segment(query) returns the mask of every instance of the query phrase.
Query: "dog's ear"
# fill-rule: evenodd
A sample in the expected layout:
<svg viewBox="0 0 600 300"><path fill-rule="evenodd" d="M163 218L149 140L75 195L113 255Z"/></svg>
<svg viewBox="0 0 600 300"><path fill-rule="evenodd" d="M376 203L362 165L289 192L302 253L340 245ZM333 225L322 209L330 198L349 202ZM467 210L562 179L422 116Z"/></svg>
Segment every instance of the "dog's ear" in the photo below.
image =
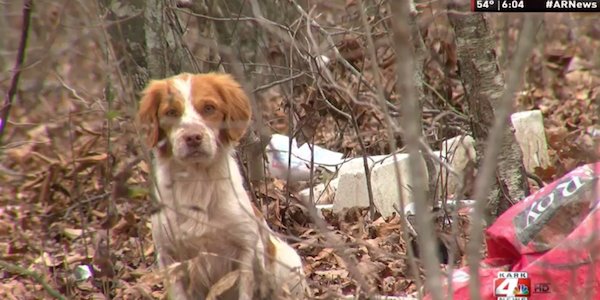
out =
<svg viewBox="0 0 600 300"><path fill-rule="evenodd" d="M146 139L148 146L152 148L157 145L159 137L159 129L158 110L162 98L166 92L167 84L163 81L151 81L142 93L142 97L139 104L138 117L139 122L143 125L150 126Z"/></svg>
<svg viewBox="0 0 600 300"><path fill-rule="evenodd" d="M225 104L225 119L224 138L230 142L236 142L240 140L248 127L251 116L251 109L248 97L239 83L228 74L215 74L215 84L218 91L221 95Z"/></svg>

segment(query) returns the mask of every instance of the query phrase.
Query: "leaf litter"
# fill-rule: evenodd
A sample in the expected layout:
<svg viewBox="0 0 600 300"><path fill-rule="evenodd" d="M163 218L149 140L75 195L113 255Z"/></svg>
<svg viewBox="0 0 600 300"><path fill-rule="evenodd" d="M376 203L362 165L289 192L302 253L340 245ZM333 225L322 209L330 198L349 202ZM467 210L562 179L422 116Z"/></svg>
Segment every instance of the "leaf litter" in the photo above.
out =
<svg viewBox="0 0 600 300"><path fill-rule="evenodd" d="M133 157L143 157L135 131L127 114L113 114L110 127L94 99L75 99L51 76L25 71L20 102L14 107L1 158L0 184L0 259L35 272L54 289L74 299L164 299L163 275L156 271L155 253L150 231L149 217L156 208L149 196L148 181L150 169L146 162L127 160ZM310 285L318 299L334 299L340 295L373 291L360 291L341 254L351 257L356 267L377 293L388 295L410 295L416 292L415 276L423 276L423 270L414 275L408 266L407 251L415 242L403 240L400 217L370 219L367 208L351 208L340 212L322 211L328 230L343 241L343 245L332 245L312 222L306 210L284 182L272 179L254 190L271 226L283 235L297 237L289 240L301 255ZM600 47L599 35L592 26L573 40L567 33L566 16L560 15L552 25L547 26L549 47L542 47L533 54L526 84L516 100L520 109L541 109L544 114L546 130L553 162L550 168L535 172L546 183L561 176L567 171L598 158L598 104L600 100L600 77L597 58L590 54ZM382 112L378 109L370 92L346 71L336 65L333 70L345 84L360 93L360 103L348 103L332 90L323 91L334 106L355 115L366 148L362 150L358 145L356 135L346 121L325 105L312 87L303 87L296 98L299 104L300 140L312 141L333 150L352 155L389 153ZM434 102L434 108L444 110L450 106L461 112L465 112L462 90L456 76L456 53L445 32L447 27L438 15L423 14L421 27L432 53L426 63L426 78L435 89L447 97L447 103ZM86 90L86 94L101 100L104 81L98 74L107 72L88 60L68 61L78 56L71 53L54 62L61 65L62 79ZM28 276L0 268L0 299L51 299L41 283ZM438 238L446 248L456 250L455 266L464 264L462 257L469 222L466 214L459 214L459 237L454 237L441 217L436 220ZM369 62L364 53L365 42L361 36L346 35L337 43L343 55L370 79ZM265 119L274 131L286 134L289 126L282 96L274 88L264 111ZM450 136L453 132L436 124L424 113L428 132L435 132L434 142ZM384 74L394 75L389 49L384 45L377 49ZM402 95L396 95L393 85L386 85L386 91L396 103L401 103ZM77 49L93 52L93 43L77 44ZM61 36L65 44L54 47L64 51L70 46L67 36ZM449 118L448 123L467 128L467 124ZM118 110L127 111L125 103L116 103ZM595 21L586 19L578 20L580 25ZM39 105L32 104L39 97L43 98Z"/></svg>

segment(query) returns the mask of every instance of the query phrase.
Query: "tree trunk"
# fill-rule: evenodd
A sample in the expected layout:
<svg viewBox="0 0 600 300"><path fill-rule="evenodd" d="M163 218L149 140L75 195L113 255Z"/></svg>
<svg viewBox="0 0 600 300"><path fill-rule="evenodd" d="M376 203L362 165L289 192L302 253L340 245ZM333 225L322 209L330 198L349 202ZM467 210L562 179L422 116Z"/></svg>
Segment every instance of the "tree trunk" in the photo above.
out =
<svg viewBox="0 0 600 300"><path fill-rule="evenodd" d="M103 16L111 25L107 26L107 30L110 35L112 48L119 63L120 70L130 78L134 91L138 92L144 88L149 76L147 69L147 64L145 56L146 50L143 13L145 5L145 0L116 1L108 0L102 0L98 2Z"/></svg>
<svg viewBox="0 0 600 300"><path fill-rule="evenodd" d="M107 29L110 35L112 48L113 48L121 70L131 81L135 92L141 91L145 86L148 80L152 78L162 78L182 72L195 72L199 71L196 63L181 40L182 30L176 14L166 6L175 7L174 1L154 0L98 0L102 14L109 25Z"/></svg>
<svg viewBox="0 0 600 300"><path fill-rule="evenodd" d="M495 110L500 103L505 84L502 72L498 68L495 50L494 36L483 14L457 13L448 15L455 32L455 40L457 49L459 72L463 83L470 116L472 117L471 127L476 143L476 150L479 161L482 161L486 141L495 116ZM521 151L513 133L512 125L508 122L509 126L504 129L500 153L495 183L488 197L488 212L493 219L507 209L511 204L524 198L529 192L523 164ZM461 1L449 6L449 10L458 11L469 11L469 1Z"/></svg>

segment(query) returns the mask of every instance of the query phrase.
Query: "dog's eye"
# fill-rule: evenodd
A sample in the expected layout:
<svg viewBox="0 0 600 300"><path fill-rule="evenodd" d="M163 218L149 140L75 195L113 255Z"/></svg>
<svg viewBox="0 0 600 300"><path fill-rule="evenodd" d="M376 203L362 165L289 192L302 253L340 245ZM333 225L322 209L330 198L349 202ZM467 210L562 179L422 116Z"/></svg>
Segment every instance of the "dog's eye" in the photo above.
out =
<svg viewBox="0 0 600 300"><path fill-rule="evenodd" d="M179 113L176 109L170 109L165 112L165 116L172 117L176 117L180 114Z"/></svg>
<svg viewBox="0 0 600 300"><path fill-rule="evenodd" d="M214 105L210 104L205 104L202 109L202 113L205 115L209 115L215 112L216 108Z"/></svg>

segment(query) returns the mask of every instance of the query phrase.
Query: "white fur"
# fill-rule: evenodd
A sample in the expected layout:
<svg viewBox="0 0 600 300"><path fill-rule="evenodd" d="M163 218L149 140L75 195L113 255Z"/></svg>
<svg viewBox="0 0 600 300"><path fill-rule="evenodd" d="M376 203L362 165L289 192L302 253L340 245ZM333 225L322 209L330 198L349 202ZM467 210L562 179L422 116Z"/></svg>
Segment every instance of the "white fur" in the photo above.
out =
<svg viewBox="0 0 600 300"><path fill-rule="evenodd" d="M230 145L217 145L218 134L205 124L192 105L190 77L175 77L172 85L181 95L185 102L183 114L178 119L168 120L171 130L166 134L172 149L171 156L162 154L160 149L155 148L155 159L153 163L156 181L155 194L162 206L160 211L152 216L152 230L161 268L172 269L172 281L169 291L171 299L181 300L204 299L216 282L232 271L242 271L234 287L226 291L217 299L239 299L250 300L265 278L274 284L270 287L291 291L292 299L302 298L306 290L301 260L293 248L274 235L263 220L258 220L243 185L243 180L233 155L234 151ZM201 147L206 155L190 155L191 151L182 137L190 133L201 133L203 137ZM274 258L265 256L268 247L274 248Z"/></svg>
<svg viewBox="0 0 600 300"><path fill-rule="evenodd" d="M201 123L201 117L196 111L193 106L191 96L191 91L192 87L191 80L191 75L186 78L176 78L173 82L174 86L181 95L184 101L184 109L183 114L181 117L181 123L186 124L192 124Z"/></svg>
<svg viewBox="0 0 600 300"><path fill-rule="evenodd" d="M258 253L262 253L262 245L259 241L258 230L252 217L252 208L241 183L241 177L232 157L227 153L218 158L219 162L209 169L195 168L193 164L180 164L173 160L164 161L158 158L156 162L157 194L165 207L157 214L153 216L153 237L157 246L161 265L165 267L176 262L189 261L199 275L196 290L187 291L187 287L176 284L172 290L172 299L192 299L192 294L206 294L214 283L234 269L235 261L245 254L250 259ZM207 236L213 238L221 236L223 240L202 240ZM240 243L242 247L229 247L227 243ZM231 294L231 299L238 299L237 294ZM246 261L246 265L252 262Z"/></svg>
<svg viewBox="0 0 600 300"><path fill-rule="evenodd" d="M293 297L301 298L306 288L304 281L301 261L294 249L273 234L263 221L258 223L242 183L242 179L236 163L231 155L232 151L229 149L215 158L214 165L208 168L199 167L193 164L182 164L173 160L157 158L155 162L157 194L164 208L152 217L153 235L160 258L159 263L163 268L178 262L190 262L184 269L197 274L193 290L175 281L170 290L172 299L202 299L194 296L207 294L211 286L223 276L235 269L235 261L240 261L246 274L240 277L238 292L230 291L218 299L252 299L252 293L257 283L252 278L253 266L257 262L267 276L272 276L276 287L283 287L292 293ZM265 265L264 255L265 249L265 236L275 245L276 253L274 264L270 267Z"/></svg>

